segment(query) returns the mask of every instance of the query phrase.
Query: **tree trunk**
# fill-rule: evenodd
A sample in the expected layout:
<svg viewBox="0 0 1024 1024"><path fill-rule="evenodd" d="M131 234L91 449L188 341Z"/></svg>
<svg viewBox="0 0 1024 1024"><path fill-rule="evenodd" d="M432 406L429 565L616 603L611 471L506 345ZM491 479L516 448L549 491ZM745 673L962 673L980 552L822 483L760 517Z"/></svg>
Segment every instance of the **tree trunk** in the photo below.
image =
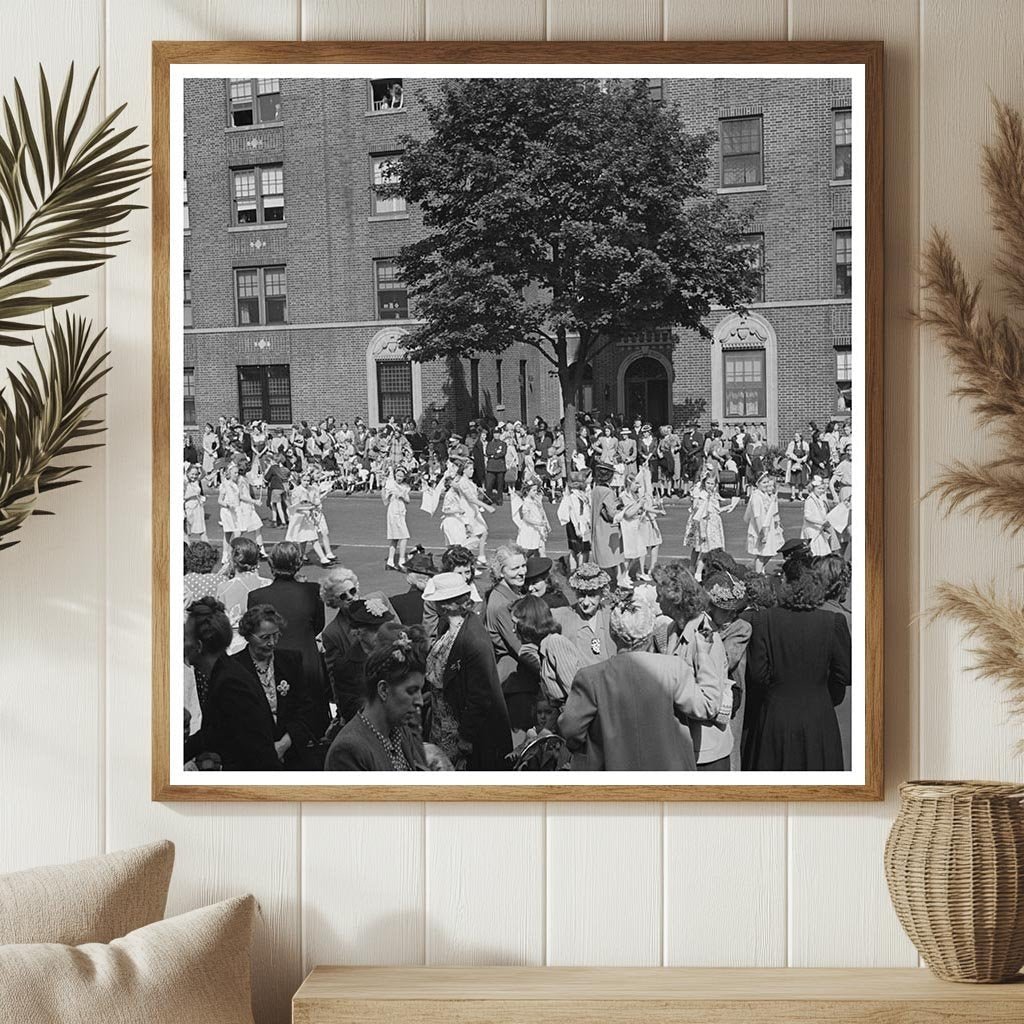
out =
<svg viewBox="0 0 1024 1024"><path fill-rule="evenodd" d="M572 458L576 451L577 425L576 421L577 401L577 394L581 377L581 364L582 345L576 361L571 367L568 363L566 335L565 328L558 328L555 348L558 365L558 373L564 413L563 432L565 450L566 470L570 470Z"/></svg>

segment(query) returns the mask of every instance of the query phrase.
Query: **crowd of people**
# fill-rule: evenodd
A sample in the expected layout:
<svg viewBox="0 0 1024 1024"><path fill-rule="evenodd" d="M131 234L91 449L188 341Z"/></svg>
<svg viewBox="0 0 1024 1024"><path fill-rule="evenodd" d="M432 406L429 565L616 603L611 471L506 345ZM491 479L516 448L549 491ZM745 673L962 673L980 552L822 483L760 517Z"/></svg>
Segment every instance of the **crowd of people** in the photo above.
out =
<svg viewBox="0 0 1024 1024"><path fill-rule="evenodd" d="M409 423L373 432L325 420L313 430L300 423L288 434L224 420L185 450L184 574L185 762L189 770L358 771L424 770L723 771L842 771L845 757L836 708L847 699L851 679L850 566L853 440L848 427L809 428L810 443L797 433L785 453L769 449L760 426L705 431L582 423L575 453L568 455L560 428L479 423L464 437L436 428L428 438ZM355 573L337 565L323 508L323 498L351 480L353 456L383 501L388 566L406 575L406 592L362 594ZM659 562L665 501L687 496L686 557ZM422 509L437 517L446 545L439 559L411 542L405 512L417 490ZM518 530L516 542L488 551L487 517L507 499ZM744 515L747 559L726 553L723 516ZM799 536L786 537L779 511L780 490L804 507ZM207 497L216 492L223 537L219 552L206 536ZM565 533L569 555L550 559L548 502ZM267 551L260 506L287 532ZM309 548L326 569L318 582L301 579Z"/></svg>

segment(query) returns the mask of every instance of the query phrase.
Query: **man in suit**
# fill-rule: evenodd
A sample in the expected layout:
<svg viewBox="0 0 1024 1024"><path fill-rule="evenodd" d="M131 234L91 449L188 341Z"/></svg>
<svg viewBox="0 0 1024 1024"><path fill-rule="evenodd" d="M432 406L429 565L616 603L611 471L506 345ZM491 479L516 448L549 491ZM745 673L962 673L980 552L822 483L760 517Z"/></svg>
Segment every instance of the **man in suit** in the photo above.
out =
<svg viewBox="0 0 1024 1024"><path fill-rule="evenodd" d="M487 495L491 502L499 507L502 503L502 499L506 469L507 445L502 435L496 431L488 442L485 451L485 484Z"/></svg>
<svg viewBox="0 0 1024 1024"><path fill-rule="evenodd" d="M325 612L318 585L313 582L298 581L295 577L303 562L301 548L293 542L284 541L277 544L270 555L270 564L275 580L268 586L251 591L248 596L247 609L260 605L271 605L285 621L279 644L281 649L300 651L305 679L319 715L321 736L330 719L328 699L329 695L325 665L316 639L325 626Z"/></svg>
<svg viewBox="0 0 1024 1024"><path fill-rule="evenodd" d="M422 625L424 612L423 590L428 581L436 572L432 555L419 548L407 559L406 566L407 571L406 578L411 588L406 593L392 596L389 601L399 619L404 625Z"/></svg>

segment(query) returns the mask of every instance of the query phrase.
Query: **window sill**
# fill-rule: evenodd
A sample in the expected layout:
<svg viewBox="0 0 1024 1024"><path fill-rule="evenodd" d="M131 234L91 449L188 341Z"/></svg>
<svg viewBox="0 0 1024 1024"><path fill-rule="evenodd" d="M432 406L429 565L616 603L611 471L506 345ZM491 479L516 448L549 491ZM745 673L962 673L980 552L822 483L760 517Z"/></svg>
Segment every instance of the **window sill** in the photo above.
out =
<svg viewBox="0 0 1024 1024"><path fill-rule="evenodd" d="M829 187L834 187L851 186L852 181L849 177L844 179L829 179Z"/></svg>
<svg viewBox="0 0 1024 1024"><path fill-rule="evenodd" d="M370 214L367 219L371 223L387 221L403 221L409 219L409 212L402 213L382 214Z"/></svg>
<svg viewBox="0 0 1024 1024"><path fill-rule="evenodd" d="M274 121L242 126L229 125L224 128L225 134L240 133L270 129L279 129L283 127L283 121Z"/></svg>
<svg viewBox="0 0 1024 1024"><path fill-rule="evenodd" d="M269 329L282 329L292 326L291 322L285 322L283 323L260 323L241 325L236 325L235 329L239 331L243 331Z"/></svg>
<svg viewBox="0 0 1024 1024"><path fill-rule="evenodd" d="M720 187L716 190L718 194L728 194L747 193L766 192L769 187L765 184L759 184L761 185Z"/></svg>
<svg viewBox="0 0 1024 1024"><path fill-rule="evenodd" d="M190 228L185 228L183 231L183 235L187 237L191 236L191 232Z"/></svg>
<svg viewBox="0 0 1024 1024"><path fill-rule="evenodd" d="M373 117L394 115L406 113L406 108L402 107L398 108L389 108L378 110L369 110L364 112L366 117Z"/></svg>
<svg viewBox="0 0 1024 1024"><path fill-rule="evenodd" d="M267 230L279 230L288 228L287 222L274 222L270 223L237 225L232 225L227 228L228 233L242 233Z"/></svg>

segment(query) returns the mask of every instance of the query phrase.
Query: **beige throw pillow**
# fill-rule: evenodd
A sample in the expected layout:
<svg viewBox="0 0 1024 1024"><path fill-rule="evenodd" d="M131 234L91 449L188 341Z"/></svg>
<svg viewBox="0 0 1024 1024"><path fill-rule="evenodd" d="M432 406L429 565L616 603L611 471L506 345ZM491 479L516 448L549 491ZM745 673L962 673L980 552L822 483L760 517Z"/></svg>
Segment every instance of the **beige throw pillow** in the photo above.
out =
<svg viewBox="0 0 1024 1024"><path fill-rule="evenodd" d="M167 840L68 864L43 867L0 876L0 944L23 943L59 943L74 945L91 942L107 942L163 918L174 857L174 845Z"/></svg>
<svg viewBox="0 0 1024 1024"><path fill-rule="evenodd" d="M81 945L33 944L0 946L0 1021L45 1022L55 1024L252 1024L250 981L250 949L256 902L252 896L242 896L149 925L106 945L97 943Z"/></svg>

